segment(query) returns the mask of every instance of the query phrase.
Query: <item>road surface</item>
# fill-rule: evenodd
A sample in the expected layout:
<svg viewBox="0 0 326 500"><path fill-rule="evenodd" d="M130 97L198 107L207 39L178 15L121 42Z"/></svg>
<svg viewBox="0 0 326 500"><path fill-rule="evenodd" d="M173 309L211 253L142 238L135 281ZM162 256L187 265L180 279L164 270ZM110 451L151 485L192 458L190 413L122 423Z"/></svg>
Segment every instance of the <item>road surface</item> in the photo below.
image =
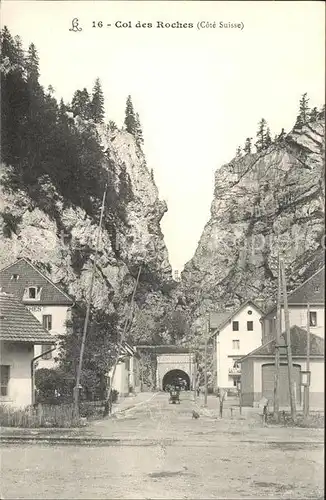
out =
<svg viewBox="0 0 326 500"><path fill-rule="evenodd" d="M120 438L120 442L102 446L67 446L33 444L1 445L1 498L8 499L202 499L208 498L221 499L303 499L323 497L323 447L318 443L319 433L302 429L262 428L260 424L250 425L245 421L225 418L221 421L204 414L197 420L191 418L194 405L188 393L182 393L181 405L168 405L167 394L158 394L116 418L93 423L89 431L97 436Z"/></svg>

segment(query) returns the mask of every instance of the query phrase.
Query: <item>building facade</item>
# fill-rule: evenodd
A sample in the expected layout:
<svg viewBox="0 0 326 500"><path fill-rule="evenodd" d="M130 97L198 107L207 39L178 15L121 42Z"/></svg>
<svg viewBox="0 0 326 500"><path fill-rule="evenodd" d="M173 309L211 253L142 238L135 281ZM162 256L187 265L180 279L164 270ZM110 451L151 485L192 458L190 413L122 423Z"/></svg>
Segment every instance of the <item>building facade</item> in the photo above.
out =
<svg viewBox="0 0 326 500"><path fill-rule="evenodd" d="M288 296L288 306L290 325L296 325L306 330L308 322L308 303L309 305L309 325L311 333L320 337L325 338L325 309L324 305L325 301L325 268L323 267L297 288ZM262 323L263 339L264 343L276 337L276 305L262 317ZM281 306L282 332L285 328L284 313L283 306Z"/></svg>
<svg viewBox="0 0 326 500"><path fill-rule="evenodd" d="M48 278L27 259L23 258L10 265L0 271L0 287L2 291L16 296L58 343L59 336L66 334L67 330L66 322L71 319L71 309L74 303L73 299L69 296ZM45 354L35 362L36 368L53 368L55 364L55 358L58 354L58 349L47 353L52 348L47 344L35 346L35 356Z"/></svg>
<svg viewBox="0 0 326 500"><path fill-rule="evenodd" d="M216 386L220 388L229 389L236 388L241 376L241 367L238 360L262 344L262 328L260 320L263 314L262 310L252 301L248 301L234 311L224 311L210 314L210 329L211 333L214 337L214 343L216 374Z"/></svg>
<svg viewBox="0 0 326 500"><path fill-rule="evenodd" d="M12 406L23 407L31 404L33 400L32 395L34 390L32 362L36 355L37 347L44 344L52 347L55 342L52 336L47 332L30 312L26 308L17 297L0 291L0 347L1 369L1 382L0 403Z"/></svg>
<svg viewBox="0 0 326 500"><path fill-rule="evenodd" d="M275 373L275 340L270 340L240 360L241 364L241 389L242 405L247 406L255 406L264 396L272 406L274 399ZM309 400L311 409L324 409L324 339L311 333L310 338L310 395ZM293 365L293 380L295 400L298 408L302 407L303 399L302 372L307 371L307 331L294 325L290 330ZM280 407L286 408L290 405L288 370L286 347L280 347L280 354ZM281 345L285 345L285 332L281 337Z"/></svg>

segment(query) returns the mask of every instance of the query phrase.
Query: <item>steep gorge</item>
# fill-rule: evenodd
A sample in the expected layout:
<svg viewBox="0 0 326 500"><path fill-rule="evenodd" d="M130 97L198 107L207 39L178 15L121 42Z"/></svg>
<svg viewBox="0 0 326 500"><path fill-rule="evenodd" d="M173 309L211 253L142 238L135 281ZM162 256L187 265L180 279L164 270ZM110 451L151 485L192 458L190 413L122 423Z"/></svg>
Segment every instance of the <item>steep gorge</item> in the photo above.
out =
<svg viewBox="0 0 326 500"><path fill-rule="evenodd" d="M192 318L193 331L200 330L205 312L238 305L246 299L262 299L266 305L275 298L278 252L283 257L286 267L289 289L300 284L322 265L324 248L325 160L325 128L324 119L318 119L301 126L297 126L288 134L276 140L265 150L236 158L216 171L214 195L211 207L211 216L203 231L194 256L186 265L182 275L181 285L189 314Z"/></svg>

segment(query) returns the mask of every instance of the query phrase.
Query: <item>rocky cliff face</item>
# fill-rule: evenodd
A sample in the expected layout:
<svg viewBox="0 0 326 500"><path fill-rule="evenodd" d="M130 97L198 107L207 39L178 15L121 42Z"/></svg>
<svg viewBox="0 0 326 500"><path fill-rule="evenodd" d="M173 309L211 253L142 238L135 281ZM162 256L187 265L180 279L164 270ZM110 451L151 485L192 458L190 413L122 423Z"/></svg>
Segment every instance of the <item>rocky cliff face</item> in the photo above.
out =
<svg viewBox="0 0 326 500"><path fill-rule="evenodd" d="M211 217L204 229L193 259L186 264L182 277L182 286L190 313L195 320L195 325L200 323L200 315L209 310L216 310L232 304L237 305L246 299L269 299L275 297L278 251L284 259L290 289L302 283L323 262L324 232L324 142L325 130L323 121L315 121L304 126L275 141L269 148L261 152L236 158L216 171L214 197L211 207Z"/></svg>
<svg viewBox="0 0 326 500"><path fill-rule="evenodd" d="M108 176L108 182L115 191L124 208L124 216L107 221L101 233L97 269L93 292L93 303L95 307L109 313L116 312L123 318L123 313L132 293L139 266L143 266L137 298L136 315L139 309L145 307L150 312L154 323L162 317L169 305L168 290L173 284L167 250L160 227L160 221L167 209L165 202L160 201L156 185L146 165L145 158L130 134L117 130L111 131L103 125L97 127L97 134L107 161L112 167ZM16 191L1 189L0 197L1 201L1 244L0 269L21 257L27 257L43 268L44 272L56 283L62 286L78 301L85 300L88 295L98 228L98 222L78 206L68 205L58 194L53 185L44 183L42 189L54 199L58 217L52 218L41 208L42 204L31 200L24 191ZM9 167L2 165L1 174L2 181L6 178ZM145 324L143 342L151 333ZM79 126L83 126L81 120Z"/></svg>

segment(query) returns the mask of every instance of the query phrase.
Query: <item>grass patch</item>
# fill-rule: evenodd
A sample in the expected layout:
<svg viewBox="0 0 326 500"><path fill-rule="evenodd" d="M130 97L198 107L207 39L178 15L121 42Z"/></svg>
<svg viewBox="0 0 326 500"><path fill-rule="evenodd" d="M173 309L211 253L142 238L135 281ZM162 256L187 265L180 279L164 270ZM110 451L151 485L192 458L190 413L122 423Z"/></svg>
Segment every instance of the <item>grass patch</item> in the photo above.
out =
<svg viewBox="0 0 326 500"><path fill-rule="evenodd" d="M3 405L0 406L0 425L3 427L12 427L35 428L43 427L44 428L52 428L54 427L61 428L80 427L83 423L75 418L72 404L65 404L63 405L38 405L35 407L31 406L18 409Z"/></svg>
<svg viewBox="0 0 326 500"><path fill-rule="evenodd" d="M279 422L276 422L272 413L268 415L267 419L267 423L277 425L277 424L285 426L293 427L312 428L324 428L324 412L311 412L308 418L305 420L303 413L298 413L295 422L293 420L289 412L280 412Z"/></svg>

